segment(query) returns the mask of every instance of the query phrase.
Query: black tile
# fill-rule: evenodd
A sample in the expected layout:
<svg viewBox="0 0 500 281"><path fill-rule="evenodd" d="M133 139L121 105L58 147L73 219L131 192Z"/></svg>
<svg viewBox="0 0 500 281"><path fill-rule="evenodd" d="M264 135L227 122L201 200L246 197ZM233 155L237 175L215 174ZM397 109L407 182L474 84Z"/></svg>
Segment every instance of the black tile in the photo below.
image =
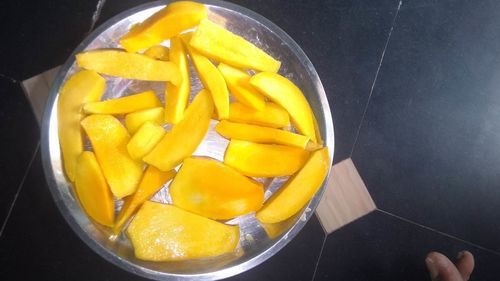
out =
<svg viewBox="0 0 500 281"><path fill-rule="evenodd" d="M4 38L0 54L1 62L0 67L0 73L18 80L23 80L63 63L74 49L78 45L90 28L92 15L96 7L97 0L85 1L49 0L45 1L0 1L0 19L2 19L2 27L0 31L0 38Z"/></svg>
<svg viewBox="0 0 500 281"><path fill-rule="evenodd" d="M500 16L500 2L496 1L426 1L416 5L404 2L388 47L353 157L354 162L379 208L464 239L500 251L500 192L499 188L500 176L500 36L499 22Z"/></svg>
<svg viewBox="0 0 500 281"><path fill-rule="evenodd" d="M0 177L2 180L2 186L0 189L0 229L3 224L23 177L34 154L39 138L39 127L21 87L18 83L14 83L6 79L0 78L0 95L2 98L0 105L0 131L3 135L0 139Z"/></svg>
<svg viewBox="0 0 500 281"><path fill-rule="evenodd" d="M380 212L376 211L345 227L330 234L327 238L315 277L315 281L330 280L347 280L351 281L362 280L399 280L414 281L430 280L424 261L427 254L431 251L439 251L451 258L455 257L460 250L468 250L475 256L476 266L470 280L497 280L500 273L500 255L491 253L477 248L440 234L406 222Z"/></svg>
<svg viewBox="0 0 500 281"><path fill-rule="evenodd" d="M321 249L324 240L325 234L316 216L313 216L296 237L284 248L274 256L260 265L246 272L228 279L232 281L241 280L264 280L268 281L277 280L285 280L308 281L312 280L313 275L315 268Z"/></svg>

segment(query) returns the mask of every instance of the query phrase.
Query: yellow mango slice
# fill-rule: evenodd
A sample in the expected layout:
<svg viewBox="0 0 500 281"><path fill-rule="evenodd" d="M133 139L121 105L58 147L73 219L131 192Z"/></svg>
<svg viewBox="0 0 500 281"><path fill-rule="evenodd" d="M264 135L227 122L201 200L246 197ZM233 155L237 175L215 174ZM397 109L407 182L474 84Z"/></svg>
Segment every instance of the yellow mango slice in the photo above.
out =
<svg viewBox="0 0 500 281"><path fill-rule="evenodd" d="M200 20L207 17L207 10L203 4L187 1L178 1L170 4L130 30L129 32L120 39L120 44L129 52L136 52L158 44L177 35L186 30L194 27L199 24Z"/></svg>
<svg viewBox="0 0 500 281"><path fill-rule="evenodd" d="M288 79L278 74L269 72L262 72L253 76L250 80L250 84L257 88L262 93L270 99L287 110L294 125L300 133L310 137L313 142L316 142L316 136L313 119L314 117L308 102L299 88Z"/></svg>
<svg viewBox="0 0 500 281"><path fill-rule="evenodd" d="M144 55L154 59L164 61L168 61L169 59L169 48L166 47L161 45L156 45L149 48L145 51L144 50Z"/></svg>
<svg viewBox="0 0 500 281"><path fill-rule="evenodd" d="M68 178L72 183L75 179L75 175L76 163L79 156L83 151L83 140L80 126L80 122L84 115L82 110L83 104L88 102L99 101L105 90L107 81L95 72L86 70L82 70L69 78L64 84L59 92L58 101L58 132L65 173Z"/></svg>
<svg viewBox="0 0 500 281"><path fill-rule="evenodd" d="M312 154L304 166L296 175L292 177L279 189L277 193L273 194L261 210L257 212L256 217L261 223L275 223L286 220L302 209L313 196L321 186L327 174L329 167L329 161L328 148L325 147L312 153Z"/></svg>
<svg viewBox="0 0 500 281"><path fill-rule="evenodd" d="M78 198L84 210L92 219L101 224L107 226L113 226L114 220L114 201L103 174L99 165L93 152L85 151L78 157L76 169L75 187Z"/></svg>
<svg viewBox="0 0 500 281"><path fill-rule="evenodd" d="M169 81L176 85L180 85L182 78L179 69L174 63L167 61L160 61L141 54L129 53L120 50L108 49L100 49L83 52L76 55L76 61L79 67L95 71L103 74L130 79L153 81Z"/></svg>
<svg viewBox="0 0 500 281"><path fill-rule="evenodd" d="M226 83L224 79L219 71L208 58L205 57L192 48L187 44L185 44L188 50L190 57L205 88L209 90L213 99L218 120L227 119L229 116L229 95ZM182 36L183 40L188 40L185 38L189 38L189 35Z"/></svg>
<svg viewBox="0 0 500 281"><path fill-rule="evenodd" d="M147 109L127 114L125 117L125 125L130 134L134 134L146 121L159 125L163 124L164 115L164 111L163 107L156 107L154 108Z"/></svg>
<svg viewBox="0 0 500 281"><path fill-rule="evenodd" d="M153 261L174 261L216 256L233 252L238 244L239 240L239 226L234 226L226 225L192 213L183 210L175 206L146 201L142 206L135 216L127 229L127 234L134 248L135 255L138 259Z"/></svg>
<svg viewBox="0 0 500 281"><path fill-rule="evenodd" d="M244 71L230 66L223 63L220 63L218 66L219 71L221 72L226 82L231 94L236 98L236 100L256 110L260 111L264 109L265 105L265 100L262 94L261 94L255 89L250 85L249 80L251 76Z"/></svg>
<svg viewBox="0 0 500 281"><path fill-rule="evenodd" d="M273 103L266 103L264 109L260 111L255 110L240 103L235 102L230 104L229 117L229 121L251 124L275 128L280 128L287 127L290 123L289 116L286 110L277 105Z"/></svg>
<svg viewBox="0 0 500 281"><path fill-rule="evenodd" d="M158 168L163 171L167 171L173 169L194 152L204 137L208 129L214 106L210 94L207 90L202 90L196 96L185 112L184 117L178 124L174 125L171 131L167 133L155 147L143 159L143 161Z"/></svg>
<svg viewBox="0 0 500 281"><path fill-rule="evenodd" d="M142 164L132 159L129 155L126 146L130 139L128 132L123 126L118 119L110 115L90 115L81 121L82 126L90 140L98 162L114 196L119 199L135 192L142 175Z"/></svg>
<svg viewBox="0 0 500 281"><path fill-rule="evenodd" d="M141 160L142 157L151 151L158 142L162 139L165 134L165 130L160 126L147 121L140 128L132 137L128 143L127 148L128 152L132 159L137 160Z"/></svg>
<svg viewBox="0 0 500 281"><path fill-rule="evenodd" d="M141 205L156 193L160 190L163 185L174 177L176 173L175 170L164 172L161 171L152 166L148 166L135 193L125 199L121 210L117 217L116 221L113 227L113 231L116 235L120 232L129 219L137 210Z"/></svg>
<svg viewBox="0 0 500 281"><path fill-rule="evenodd" d="M173 37L171 40L171 53L170 57L172 62L178 66L182 77L182 81L180 85L176 86L171 83L167 83L165 94L165 123L177 124L182 118L187 105L190 92L190 80L188 63L186 53L183 47L180 37Z"/></svg>
<svg viewBox="0 0 500 281"><path fill-rule="evenodd" d="M225 153L224 159L224 163L229 166L234 168L244 175L255 177L274 177L291 175L300 169L308 159L310 153L306 150L295 147L271 144L261 144L240 140L232 139Z"/></svg>
<svg viewBox="0 0 500 281"><path fill-rule="evenodd" d="M84 107L84 111L89 114L125 114L146 109L157 107L161 106L161 103L154 91L146 91L141 93L113 99L97 102L91 102L87 103Z"/></svg>
<svg viewBox="0 0 500 281"><path fill-rule="evenodd" d="M203 19L194 33L189 43L193 47L204 55L212 59L240 68L246 68L261 71L277 72L282 64L250 42L239 36L212 22L207 19Z"/></svg>
<svg viewBox="0 0 500 281"><path fill-rule="evenodd" d="M242 175L235 170L215 160L207 158L186 158L177 175L170 185L169 189L173 204L185 210L213 219L229 219L258 210L262 205L264 198L263 185Z"/></svg>
<svg viewBox="0 0 500 281"><path fill-rule="evenodd" d="M283 130L259 126L239 123L234 123L229 121L223 120L216 125L215 129L218 133L227 138L243 140L260 143L278 144L294 146L300 148L305 149L309 141L308 137Z"/></svg>

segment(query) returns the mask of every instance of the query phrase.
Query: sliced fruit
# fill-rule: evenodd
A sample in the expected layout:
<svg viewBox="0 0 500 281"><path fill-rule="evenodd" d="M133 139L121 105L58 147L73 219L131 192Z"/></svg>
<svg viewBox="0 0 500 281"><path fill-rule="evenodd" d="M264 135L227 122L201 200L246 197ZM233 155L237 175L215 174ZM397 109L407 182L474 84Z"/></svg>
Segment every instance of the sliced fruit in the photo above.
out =
<svg viewBox="0 0 500 281"><path fill-rule="evenodd" d="M161 45L156 45L149 48L145 51L144 50L144 55L154 59L164 61L168 61L169 59L169 48L166 47Z"/></svg>
<svg viewBox="0 0 500 281"><path fill-rule="evenodd" d="M213 99L218 120L227 119L229 116L229 95L226 83L222 75L209 59L205 57L192 48L187 44L185 44L188 50L190 57L205 88L209 90ZM190 37L188 35L181 37L185 40Z"/></svg>
<svg viewBox="0 0 500 281"><path fill-rule="evenodd" d="M171 62L156 60L142 54L130 53L121 50L105 49L97 49L80 53L76 55L76 60L79 67L95 71L103 74L130 79L153 81L169 81L178 86L182 80L178 66Z"/></svg>
<svg viewBox="0 0 500 281"><path fill-rule="evenodd" d="M120 39L120 44L129 52L136 52L158 44L177 35L186 30L194 27L199 24L200 20L207 17L207 10L203 4L187 1L178 1L170 4L145 20L145 21L132 28L129 32Z"/></svg>
<svg viewBox="0 0 500 281"><path fill-rule="evenodd" d="M161 189L163 185L174 177L176 173L174 169L166 172L161 171L152 166L148 166L135 193L129 197L125 198L122 208L119 213L115 223L113 227L113 231L116 235L120 232L129 219L145 201L146 201Z"/></svg>
<svg viewBox="0 0 500 281"><path fill-rule="evenodd" d="M281 63L259 48L250 42L239 36L212 22L207 19L203 19L194 33L192 38L189 43L194 48L206 56L217 61L222 62L240 68L246 68L261 71L277 72L279 70Z"/></svg>
<svg viewBox="0 0 500 281"><path fill-rule="evenodd" d="M82 126L90 140L98 162L109 185L114 196L119 199L135 192L142 175L142 164L134 160L129 156L126 146L130 139L128 132L123 126L118 119L110 115L90 115L81 121Z"/></svg>
<svg viewBox="0 0 500 281"><path fill-rule="evenodd" d="M151 122L155 124L159 125L163 124L164 111L163 107L157 107L153 108L147 109L127 114L125 117L125 125L130 134L133 134L147 121Z"/></svg>
<svg viewBox="0 0 500 281"><path fill-rule="evenodd" d="M161 106L161 103L154 91L146 91L141 93L140 93L119 98L113 99L97 102L92 102L85 104L84 111L89 114L125 114L146 109L148 109Z"/></svg>
<svg viewBox="0 0 500 281"><path fill-rule="evenodd" d="M286 110L277 105L273 103L266 103L264 109L260 111L255 110L240 103L235 102L230 104L229 115L229 121L251 124L270 127L275 128L280 128L287 127L290 123L289 116Z"/></svg>
<svg viewBox="0 0 500 281"><path fill-rule="evenodd" d="M220 63L218 66L219 71L221 72L226 82L231 94L236 98L236 100L256 110L263 110L265 106L265 101L264 96L255 89L250 85L249 80L251 76L244 71L230 66L223 63Z"/></svg>
<svg viewBox="0 0 500 281"><path fill-rule="evenodd" d="M301 168L307 160L310 153L304 149L288 146L269 144L261 144L245 141L232 139L225 153L224 162L227 165L234 168L245 175L255 177L274 177L291 175Z"/></svg>
<svg viewBox="0 0 500 281"><path fill-rule="evenodd" d="M226 225L186 211L174 206L146 201L135 216L127 229L127 234L134 248L136 257L143 260L156 261L174 261L216 256L234 251L239 241L239 226L234 226Z"/></svg>
<svg viewBox="0 0 500 281"><path fill-rule="evenodd" d="M173 37L170 43L171 45L170 60L178 66L182 77L182 81L180 85L176 86L171 83L167 83L165 94L165 123L177 124L183 117L185 109L187 105L190 92L190 80L188 64L186 53L183 47L180 37Z"/></svg>
<svg viewBox="0 0 500 281"><path fill-rule="evenodd" d="M225 165L213 159L205 158L186 158L177 175L170 185L169 189L173 204L188 211L213 219L228 219L251 212L258 210L262 205L264 198L263 185L242 175L232 168Z"/></svg>
<svg viewBox="0 0 500 281"><path fill-rule="evenodd" d="M75 187L78 198L84 210L92 219L101 224L107 226L113 226L114 220L114 201L103 174L99 166L94 153L85 150L78 158L76 169Z"/></svg>
<svg viewBox="0 0 500 281"><path fill-rule="evenodd" d="M143 159L143 161L158 168L163 171L167 171L173 169L194 152L204 137L208 129L214 106L210 94L206 89L199 92L185 112L184 117L178 124L173 126L172 130L166 134L156 146Z"/></svg>
<svg viewBox="0 0 500 281"><path fill-rule="evenodd" d="M224 137L231 139L236 139L249 141L259 143L278 144L294 146L300 148L305 149L309 141L308 137L283 130L259 126L239 123L235 123L225 120L223 120L216 125L215 130Z"/></svg>
<svg viewBox="0 0 500 281"><path fill-rule="evenodd" d="M314 127L313 114L308 102L299 88L288 79L278 74L269 72L262 72L253 76L250 80L250 84L257 88L262 93L270 99L287 110L293 123L300 133L310 137L313 142L316 142L316 135Z"/></svg>
<svg viewBox="0 0 500 281"><path fill-rule="evenodd" d="M166 132L161 126L152 123L148 121L144 123L141 127L132 137L127 145L127 149L132 159L139 161L141 160L143 156L150 152L158 142L162 139Z"/></svg>
<svg viewBox="0 0 500 281"><path fill-rule="evenodd" d="M314 195L321 186L328 172L329 166L329 161L328 148L325 147L312 153L306 164L296 175L292 177L267 201L262 209L256 213L256 218L263 223L275 223L286 220L296 213L301 210Z"/></svg>
<svg viewBox="0 0 500 281"><path fill-rule="evenodd" d="M104 92L106 87L106 80L94 71L82 70L69 78L64 84L59 92L58 101L58 132L65 173L72 183L75 179L75 172L77 160L79 156L83 151L83 140L80 126L80 122L84 115L82 109L83 105L88 102L99 101Z"/></svg>

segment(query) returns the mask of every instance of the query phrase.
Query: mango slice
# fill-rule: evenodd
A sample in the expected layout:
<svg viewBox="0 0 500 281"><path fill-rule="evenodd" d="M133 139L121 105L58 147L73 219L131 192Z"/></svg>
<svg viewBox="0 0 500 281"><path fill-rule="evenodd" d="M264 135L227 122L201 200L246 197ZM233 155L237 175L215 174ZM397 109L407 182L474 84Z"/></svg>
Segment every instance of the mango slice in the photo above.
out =
<svg viewBox="0 0 500 281"><path fill-rule="evenodd" d="M221 72L226 82L231 94L236 98L236 100L256 110L260 111L264 109L265 105L265 100L263 96L255 89L250 85L249 80L251 76L244 71L230 66L223 63L220 63L218 66L219 71Z"/></svg>
<svg viewBox="0 0 500 281"><path fill-rule="evenodd" d="M207 19L203 19L194 33L192 38L189 43L194 48L211 59L231 65L240 68L246 68L261 71L277 72L282 64L250 42L239 36L212 22Z"/></svg>
<svg viewBox="0 0 500 281"><path fill-rule="evenodd" d="M278 144L294 146L300 148L305 149L309 141L308 137L283 130L259 126L239 123L234 123L229 121L223 120L216 125L215 130L223 136L229 139L237 139L260 143Z"/></svg>
<svg viewBox="0 0 500 281"><path fill-rule="evenodd" d="M169 48L166 47L161 45L156 45L149 48L145 51L144 50L144 55L154 59L164 61L168 61L169 59Z"/></svg>
<svg viewBox="0 0 500 281"><path fill-rule="evenodd" d="M76 61L79 67L108 75L131 79L151 81L169 81L176 85L180 85L182 78L179 69L173 62L156 60L142 54L128 53L120 50L106 49L97 49L80 53L76 55Z"/></svg>
<svg viewBox="0 0 500 281"><path fill-rule="evenodd" d="M234 168L244 175L255 177L274 177L291 175L300 169L308 159L310 153L304 149L288 146L269 144L261 144L240 140L232 139L225 153L224 159L224 163L229 166Z"/></svg>
<svg viewBox="0 0 500 281"><path fill-rule="evenodd" d="M314 195L321 186L327 174L329 167L329 161L328 148L325 147L312 153L304 167L293 177L292 177L269 199L261 210L257 212L256 217L261 223L275 223L286 220L296 213L301 210Z"/></svg>
<svg viewBox="0 0 500 281"><path fill-rule="evenodd" d="M181 33L181 32L194 27L199 24L200 20L207 17L207 10L203 4L187 1L178 1L170 4L153 15L138 25L134 27L124 36L120 40L120 44L129 52L133 53L150 47L156 45Z"/></svg>
<svg viewBox="0 0 500 281"><path fill-rule="evenodd" d="M166 133L164 129L160 126L152 123L148 121L144 123L141 127L132 137L127 145L127 149L131 158L138 161L142 159L143 156L150 152L163 137Z"/></svg>
<svg viewBox="0 0 500 281"><path fill-rule="evenodd" d="M84 111L89 114L125 114L146 109L157 107L161 106L161 103L154 91L146 91L141 93L127 96L119 98L113 99L97 102L91 102L87 103L84 107Z"/></svg>
<svg viewBox="0 0 500 281"><path fill-rule="evenodd" d="M113 231L116 235L120 232L129 219L145 201L146 201L161 189L163 185L174 177L176 173L175 170L164 172L161 171L152 166L148 166L135 193L125 199L121 210L117 217L116 221L113 227Z"/></svg>
<svg viewBox="0 0 500 281"><path fill-rule="evenodd" d="M191 59L197 71L199 77L203 84L205 88L209 90L212 96L215 107L216 112L218 120L227 119L229 116L229 95L226 83L224 79L219 71L208 58L205 57L192 48L187 44L185 44L188 50ZM186 41L189 36L187 35L181 38Z"/></svg>
<svg viewBox="0 0 500 281"><path fill-rule="evenodd" d="M235 102L230 104L229 115L229 121L251 124L270 127L275 128L280 128L287 127L290 123L289 116L286 110L277 105L273 103L266 103L264 109L260 111L255 110L240 103Z"/></svg>
<svg viewBox="0 0 500 281"><path fill-rule="evenodd" d="M178 124L173 126L172 130L166 134L158 144L143 159L143 161L158 168L163 171L171 170L192 154L203 139L208 129L214 106L210 94L206 89L199 92L185 112L184 117Z"/></svg>
<svg viewBox="0 0 500 281"><path fill-rule="evenodd" d="M125 125L130 134L134 134L146 121L159 125L163 125L164 115L164 111L163 107L156 107L154 108L147 109L127 114L125 117Z"/></svg>
<svg viewBox="0 0 500 281"><path fill-rule="evenodd" d="M81 121L82 126L90 140L98 162L109 185L114 196L119 199L135 192L142 175L142 163L135 161L128 154L126 146L130 139L128 132L123 126L118 119L110 115L90 115Z"/></svg>
<svg viewBox="0 0 500 281"><path fill-rule="evenodd" d="M182 77L182 81L180 85L176 86L171 83L167 83L165 94L165 123L177 124L182 118L187 105L190 92L190 80L188 63L186 53L184 50L180 37L173 37L171 40L171 53L170 57L172 62L178 66Z"/></svg>
<svg viewBox="0 0 500 281"><path fill-rule="evenodd" d="M83 113L82 109L83 105L88 102L99 101L105 90L107 81L95 72L86 70L83 70L73 75L65 82L60 91L58 98L58 132L65 173L68 178L72 183L75 179L75 175L76 163L79 156L83 151L83 140L80 126L80 122L83 117Z"/></svg>
<svg viewBox="0 0 500 281"><path fill-rule="evenodd" d="M286 78L278 74L269 72L262 72L253 76L250 80L250 84L257 88L262 93L270 99L280 105L287 110L293 123L300 133L310 137L313 142L316 142L316 136L313 118L313 113L306 98L298 87Z"/></svg>
<svg viewBox="0 0 500 281"><path fill-rule="evenodd" d="M101 224L107 226L113 226L114 220L114 201L103 174L99 166L94 153L85 150L78 158L76 169L75 187L78 198L84 210L92 219Z"/></svg>
<svg viewBox="0 0 500 281"><path fill-rule="evenodd" d="M239 240L239 226L234 226L226 225L186 211L174 206L146 201L136 215L127 229L127 234L134 248L136 257L143 260L156 261L174 261L216 256L233 252L238 244Z"/></svg>
<svg viewBox="0 0 500 281"><path fill-rule="evenodd" d="M263 185L242 175L235 170L215 160L207 158L186 158L177 175L170 185L169 189L173 204L185 210L213 219L230 219L260 209L263 203L264 197Z"/></svg>

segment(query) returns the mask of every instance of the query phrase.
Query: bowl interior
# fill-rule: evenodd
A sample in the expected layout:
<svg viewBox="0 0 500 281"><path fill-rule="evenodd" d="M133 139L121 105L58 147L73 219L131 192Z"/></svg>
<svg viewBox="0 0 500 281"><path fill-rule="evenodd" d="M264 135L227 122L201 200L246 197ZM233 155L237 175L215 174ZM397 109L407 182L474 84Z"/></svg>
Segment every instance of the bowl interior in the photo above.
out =
<svg viewBox="0 0 500 281"><path fill-rule="evenodd" d="M256 221L254 215L241 216L226 223L231 224L239 224L241 231L240 246L235 253L212 258L174 262L147 262L135 258L131 245L124 235L113 237L109 230L90 221L82 210L70 185L64 175L61 159L57 129L57 95L61 85L70 75L79 70L72 55L54 82L44 118L42 132L42 152L45 171L54 198L63 215L78 235L93 249L105 258L127 270L152 279L180 279L196 277L198 279L218 279L230 276L246 270L260 263L270 257L290 241L312 215L322 193L324 186L303 210L293 217L279 224L263 226ZM252 42L283 63L279 73L290 79L303 91L313 110L324 144L328 146L330 151L330 162L333 157L333 127L327 100L319 78L311 63L295 42L279 28L264 18L248 10L233 4L212 1L207 4L210 19ZM76 49L75 53L90 49L119 47L118 40L135 23L140 22L163 7L166 2L153 2L125 12L110 20L92 34ZM111 77L107 77L107 87L104 99L122 96L150 89L154 89L163 101L164 83L137 81ZM218 122L212 121L209 131L195 154L222 160L228 141L217 134L212 127ZM266 200L288 177L269 179L259 179L266 187ZM195 71L191 67L191 99L202 87ZM170 204L167 184L151 200ZM117 203L117 211L122 207ZM92 149L87 141L87 148Z"/></svg>

